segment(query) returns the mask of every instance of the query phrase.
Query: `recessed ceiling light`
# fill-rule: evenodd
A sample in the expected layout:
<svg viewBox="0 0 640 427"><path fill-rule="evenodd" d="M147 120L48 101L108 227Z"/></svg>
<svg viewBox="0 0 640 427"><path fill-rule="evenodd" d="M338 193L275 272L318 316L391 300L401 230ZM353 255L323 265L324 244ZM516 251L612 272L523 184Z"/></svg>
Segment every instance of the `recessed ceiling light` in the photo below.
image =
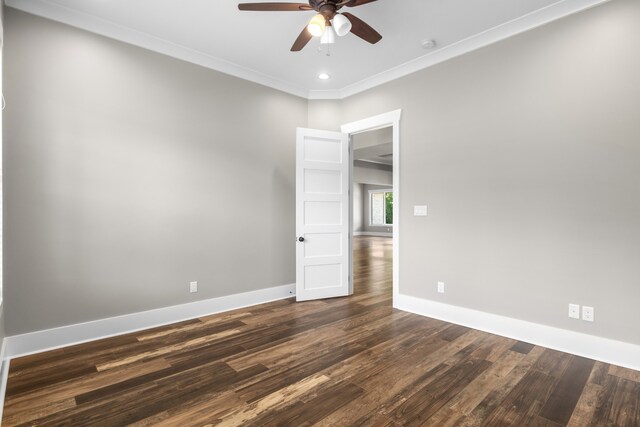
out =
<svg viewBox="0 0 640 427"><path fill-rule="evenodd" d="M430 50L428 49L432 49L436 47L436 41L434 40L424 40L422 44L423 49Z"/></svg>
<svg viewBox="0 0 640 427"><path fill-rule="evenodd" d="M318 75L318 79L323 80L327 80L331 78L331 76L329 74L325 73L321 73Z"/></svg>

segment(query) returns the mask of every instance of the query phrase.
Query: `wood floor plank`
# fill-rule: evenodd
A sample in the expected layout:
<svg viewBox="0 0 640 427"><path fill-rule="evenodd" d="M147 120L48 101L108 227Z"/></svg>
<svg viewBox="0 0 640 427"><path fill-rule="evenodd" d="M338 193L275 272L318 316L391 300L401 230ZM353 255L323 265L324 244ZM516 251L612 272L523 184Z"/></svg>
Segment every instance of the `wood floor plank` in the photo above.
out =
<svg viewBox="0 0 640 427"><path fill-rule="evenodd" d="M70 408L76 405L75 396L126 380L136 376L143 375L171 367L165 359L156 359L149 362L135 364L111 371L107 374L99 373L56 384L33 392L12 397L5 400L5 410L13 414L21 414L9 420L9 424L18 424L34 420L59 411L63 408Z"/></svg>
<svg viewBox="0 0 640 427"><path fill-rule="evenodd" d="M492 346L490 354L485 359L491 362L495 362L502 358L509 351L516 341L502 337L498 337L501 338Z"/></svg>
<svg viewBox="0 0 640 427"><path fill-rule="evenodd" d="M240 333L240 329L228 329L212 335L201 337L159 348L154 350L133 355L125 358L110 362L97 365L96 369L100 371L104 371L125 365L137 362L167 355L186 348L202 346L214 339L221 338Z"/></svg>
<svg viewBox="0 0 640 427"><path fill-rule="evenodd" d="M245 425L258 427L269 425L294 426L308 426L312 425L338 409L348 404L365 391L353 384L341 382L326 389L312 399L306 402L298 401L292 405L270 412L261 418L255 419Z"/></svg>
<svg viewBox="0 0 640 427"><path fill-rule="evenodd" d="M533 366L544 351L544 348L539 347L535 347L530 353L526 355L522 361L518 363L514 369L502 380L496 383L494 387L476 407L471 412L461 424L463 426L477 426L482 425L487 418L495 411L499 409L504 403L508 394L517 386L525 375L532 370Z"/></svg>
<svg viewBox="0 0 640 427"><path fill-rule="evenodd" d="M615 376L607 375L602 382L600 392L597 397L597 399L591 420L589 422L589 426L594 426L609 425L609 421L614 399L618 385L621 379Z"/></svg>
<svg viewBox="0 0 640 427"><path fill-rule="evenodd" d="M567 426L574 427L580 427L589 425L595 411L599 396L602 391L602 386L589 382L588 381L578 401Z"/></svg>
<svg viewBox="0 0 640 427"><path fill-rule="evenodd" d="M276 391L260 399L241 407L212 423L224 427L233 427L246 424L254 420L258 419L265 414L279 410L283 407L294 404L300 396L312 389L330 380L330 378L324 375L314 375Z"/></svg>
<svg viewBox="0 0 640 427"><path fill-rule="evenodd" d="M235 368L240 368L245 365L259 363L272 368L280 365L288 367L296 363L296 359L301 359L307 355L311 356L318 351L319 346L331 342L333 346L339 346L357 339L364 343L367 335L378 334L390 320L385 317L377 319L370 319L366 326L356 331L344 330L339 322L318 330L311 330L300 333L286 340L281 340L268 346L255 348L244 356L229 358L228 363ZM396 318L406 317L401 313Z"/></svg>
<svg viewBox="0 0 640 427"><path fill-rule="evenodd" d="M274 367L278 365L287 365L293 360L301 358L305 355L314 353L319 345L323 342L332 338L340 333L338 329L333 327L328 327L317 331L313 330L300 334L273 346L270 346L260 350L249 352L242 356L230 356L227 363L235 369L240 369L258 363L262 364L269 367Z"/></svg>
<svg viewBox="0 0 640 427"><path fill-rule="evenodd" d="M22 357L12 360L11 365L10 376L17 375L24 371L30 371L42 367L46 368L60 366L60 364L68 363L70 359L77 360L78 355L91 354L92 357L103 352L110 352L116 347L134 345L137 341L135 336L131 334L126 335L118 336L75 345L46 352Z"/></svg>
<svg viewBox="0 0 640 427"><path fill-rule="evenodd" d="M620 379L614 395L609 418L609 424L617 426L639 426L638 421L640 418L640 383L625 379Z"/></svg>
<svg viewBox="0 0 640 427"><path fill-rule="evenodd" d="M348 358L362 351L363 347L359 344L350 344L339 349L320 355L314 359L308 361L290 369L271 375L268 374L261 380L245 386L236 390L236 391L241 398L249 403L256 401L280 389L295 383L320 371L330 366Z"/></svg>
<svg viewBox="0 0 640 427"><path fill-rule="evenodd" d="M618 377L624 379L638 383L640 383L640 371L634 371L617 366L613 365L609 365L608 371L607 371L609 375L613 375Z"/></svg>
<svg viewBox="0 0 640 427"><path fill-rule="evenodd" d="M410 366L410 358L418 359L424 354L449 343L433 338L427 343L416 340L408 334L403 337L398 337L396 341L379 346L381 351L369 350L343 362L332 369L324 371L336 380L344 379L355 383L367 391L364 395L360 396L354 403L347 408L342 408L318 423L318 425L330 426L335 425L351 425L361 418L367 417L373 413L377 413L390 396L395 394L416 377L393 370L393 366ZM385 388L379 388L371 383L378 382L385 384ZM418 368L413 371L413 375L419 375L422 369ZM387 377L391 371L395 374L393 378Z"/></svg>
<svg viewBox="0 0 640 427"><path fill-rule="evenodd" d="M537 371L558 378L560 378L569 365L572 359L572 355L549 349L545 349L544 351L533 367Z"/></svg>
<svg viewBox="0 0 640 427"><path fill-rule="evenodd" d="M571 362L556 385L549 398L543 407L539 415L547 420L552 421L561 425L566 425L569 421L577 403L589 378L592 369L595 361L577 356L573 356Z"/></svg>
<svg viewBox="0 0 640 427"><path fill-rule="evenodd" d="M452 341L464 334L470 331L470 328L465 327L460 325L450 324L447 328L440 332L438 337L446 341Z"/></svg>
<svg viewBox="0 0 640 427"><path fill-rule="evenodd" d="M532 344L521 341L519 341L511 347L511 350L517 352L524 354L528 354L533 348L535 346Z"/></svg>
<svg viewBox="0 0 640 427"><path fill-rule="evenodd" d="M200 396L187 404L164 411L153 416L140 421L141 422L147 422L155 427L168 427L196 425L207 425L230 413L235 409L244 406L246 403L240 399L233 390L228 390L220 393L208 393Z"/></svg>
<svg viewBox="0 0 640 427"><path fill-rule="evenodd" d="M412 426L419 426L427 421L443 406L454 396L462 390L471 382L491 365L491 363L481 359L471 358L455 365L440 377L415 393L411 396L390 414L391 418L397 421L401 421L403 425Z"/></svg>
<svg viewBox="0 0 640 427"><path fill-rule="evenodd" d="M588 382L593 384L602 385L605 380L609 374L608 373L611 365L600 361L596 361L593 368Z"/></svg>
<svg viewBox="0 0 640 427"><path fill-rule="evenodd" d="M461 414L465 416L471 413L473 409L477 407L493 389L500 388L503 381L524 358L522 353L510 351L503 357L495 362L484 372L474 380L457 395L447 403L447 407L452 411ZM442 419L441 421L444 425L446 420Z"/></svg>
<svg viewBox="0 0 640 427"><path fill-rule="evenodd" d="M391 427L425 425L441 427L480 426L640 426L640 373L630 370L393 309L391 302L392 258L391 238L354 237L354 296L298 303L292 298L226 312L11 360L3 420L3 426L216 426L354 426Z"/></svg>
<svg viewBox="0 0 640 427"><path fill-rule="evenodd" d="M245 327L247 325L240 320L234 319L224 322L199 322L191 324L172 330L171 329L151 332L152 333L143 333L136 336L137 340L143 342L152 340L163 346L165 346L198 338L205 337L214 336L218 333Z"/></svg>
<svg viewBox="0 0 640 427"><path fill-rule="evenodd" d="M221 391L219 386L205 390L201 393L191 395L188 400L183 400L179 406L174 405L137 422L143 424L148 423L155 426L198 425L204 425L214 421L240 407L247 405L230 387ZM257 365L238 372L237 376L231 379L233 381L240 381L244 378L247 378L260 373L267 369L262 366Z"/></svg>
<svg viewBox="0 0 640 427"><path fill-rule="evenodd" d="M445 362L453 358L459 359L458 354L478 337L475 333L469 333L452 342L443 341L434 334L430 336L428 340L415 343L397 356L378 360L373 366L365 365L360 369L358 363L362 363L354 358L353 365L345 364L342 369L338 368L331 374L338 378L347 377L367 391L365 395L357 399L352 406L340 410L325 419L320 425L349 425L367 417L372 413L379 413L385 416L403 402L418 387L424 387L452 366Z"/></svg>
<svg viewBox="0 0 640 427"><path fill-rule="evenodd" d="M117 393L102 396L78 406L76 410L42 419L42 425L59 425L64 419L73 425L127 425L144 419L173 407L188 403L192 399L203 393L223 390L226 384L232 383L236 377L236 372L220 363L209 366L203 366L187 371L177 373L161 379L145 382L132 387L128 387Z"/></svg>
<svg viewBox="0 0 640 427"><path fill-rule="evenodd" d="M42 372L32 375L28 372L24 372L23 375L13 377L8 380L6 392L8 396L13 396L36 391L54 384L93 374L98 371L95 366L81 364L70 367L65 370L49 370L46 373Z"/></svg>
<svg viewBox="0 0 640 427"><path fill-rule="evenodd" d="M46 400L38 402L30 406L28 411L13 410L9 410L7 415L4 416L2 425L5 426L27 425L32 422L60 412L70 410L76 407L76 401L72 398L65 398L67 399Z"/></svg>
<svg viewBox="0 0 640 427"><path fill-rule="evenodd" d="M314 353L307 355L303 352L299 360L292 360L285 366L276 366L270 365L271 369L264 378L260 378L237 391L245 398L251 400L258 398L265 393L269 393L274 388L290 382L294 382L303 377L324 369L331 368L342 360L348 359L369 348L373 348L378 344L408 332L414 327L415 320L402 315L401 319L396 323L395 328L379 328L374 331L364 331L359 334L347 333L342 335L328 346L316 347Z"/></svg>
<svg viewBox="0 0 640 427"><path fill-rule="evenodd" d="M525 421L529 414L530 409L536 404L536 400L542 397L545 401L555 382L555 377L537 370L533 370L528 372L507 396L500 406L496 408L482 424L484 426L504 426L527 425Z"/></svg>

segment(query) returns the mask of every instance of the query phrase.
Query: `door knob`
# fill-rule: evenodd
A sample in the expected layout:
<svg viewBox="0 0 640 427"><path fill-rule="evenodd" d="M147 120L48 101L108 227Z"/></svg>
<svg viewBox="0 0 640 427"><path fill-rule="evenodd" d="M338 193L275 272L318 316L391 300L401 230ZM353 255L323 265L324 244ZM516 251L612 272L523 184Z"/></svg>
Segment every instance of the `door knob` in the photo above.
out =
<svg viewBox="0 0 640 427"><path fill-rule="evenodd" d="M299 237L298 240L300 242L304 242L305 240L305 238L303 237Z"/></svg>

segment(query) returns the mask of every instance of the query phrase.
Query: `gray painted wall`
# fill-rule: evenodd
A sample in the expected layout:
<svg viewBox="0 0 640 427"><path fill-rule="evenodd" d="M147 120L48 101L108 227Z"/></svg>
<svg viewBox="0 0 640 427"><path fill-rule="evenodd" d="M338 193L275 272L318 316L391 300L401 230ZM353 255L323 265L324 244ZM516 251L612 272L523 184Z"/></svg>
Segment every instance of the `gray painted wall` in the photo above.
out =
<svg viewBox="0 0 640 427"><path fill-rule="evenodd" d="M349 98L343 102L341 122L348 122L402 108L400 157L401 225L400 293L638 344L640 344L640 268L640 58L636 41L640 39L640 1L616 0ZM567 303L595 306L595 324L567 318ZM412 217L412 205L428 204L429 217ZM435 291L438 279L447 283L447 293L441 296Z"/></svg>
<svg viewBox="0 0 640 427"><path fill-rule="evenodd" d="M369 196L369 192L373 190L385 190L392 189L392 186L376 185L364 185L363 188L363 227L364 231L368 232L387 233L392 233L393 229L392 226L378 226L370 224L371 220L371 201Z"/></svg>
<svg viewBox="0 0 640 427"><path fill-rule="evenodd" d="M317 100L308 102L308 128L335 131L340 132L340 125L343 123L341 119L341 101L337 100Z"/></svg>
<svg viewBox="0 0 640 427"><path fill-rule="evenodd" d="M295 127L307 125L307 101L268 88L11 9L5 9L5 177L5 308L7 333L11 335L295 282L295 204ZM199 281L199 293L189 294L188 285L191 280Z"/></svg>

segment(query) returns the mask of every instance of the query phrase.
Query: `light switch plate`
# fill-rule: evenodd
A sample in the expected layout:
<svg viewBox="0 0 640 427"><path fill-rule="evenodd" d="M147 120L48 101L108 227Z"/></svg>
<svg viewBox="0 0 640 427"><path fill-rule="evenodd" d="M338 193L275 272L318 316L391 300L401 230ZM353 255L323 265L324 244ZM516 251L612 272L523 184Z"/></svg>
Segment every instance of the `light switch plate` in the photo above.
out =
<svg viewBox="0 0 640 427"><path fill-rule="evenodd" d="M418 205L414 206L414 216L427 216L427 206L425 205Z"/></svg>
<svg viewBox="0 0 640 427"><path fill-rule="evenodd" d="M580 305L574 304L569 304L569 308L568 315L570 318L576 319L580 319Z"/></svg>

